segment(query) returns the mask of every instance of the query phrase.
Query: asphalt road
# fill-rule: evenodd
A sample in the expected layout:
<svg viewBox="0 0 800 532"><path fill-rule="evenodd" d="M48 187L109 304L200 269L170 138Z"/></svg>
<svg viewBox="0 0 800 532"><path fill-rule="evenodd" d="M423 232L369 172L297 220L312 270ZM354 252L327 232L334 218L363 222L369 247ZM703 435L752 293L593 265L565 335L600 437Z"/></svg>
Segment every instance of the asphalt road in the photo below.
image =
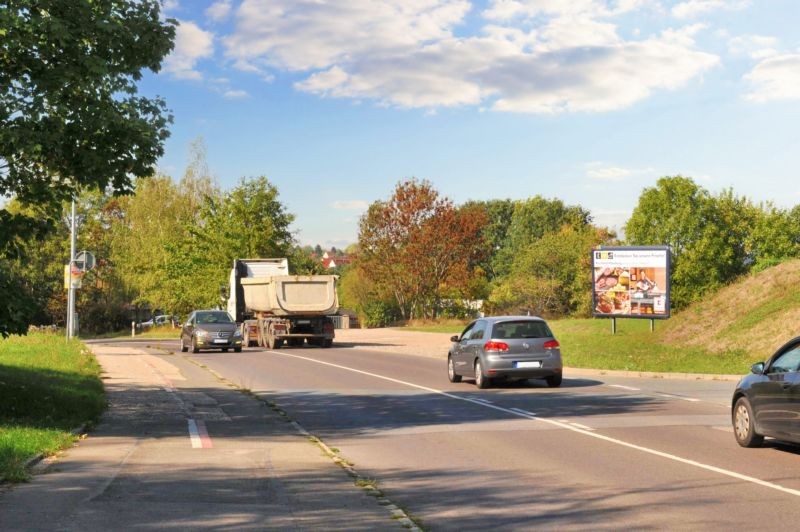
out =
<svg viewBox="0 0 800 532"><path fill-rule="evenodd" d="M800 448L771 442L763 449L742 449L734 442L729 419L732 382L617 378L566 374L562 388L551 389L536 381L478 391L471 382L448 383L443 360L337 347L321 348L247 349L240 353L205 352L189 356L235 383L279 404L291 417L354 463L361 475L374 479L390 497L430 530L507 529L738 529L794 526L800 516ZM176 351L178 342L150 342Z"/></svg>

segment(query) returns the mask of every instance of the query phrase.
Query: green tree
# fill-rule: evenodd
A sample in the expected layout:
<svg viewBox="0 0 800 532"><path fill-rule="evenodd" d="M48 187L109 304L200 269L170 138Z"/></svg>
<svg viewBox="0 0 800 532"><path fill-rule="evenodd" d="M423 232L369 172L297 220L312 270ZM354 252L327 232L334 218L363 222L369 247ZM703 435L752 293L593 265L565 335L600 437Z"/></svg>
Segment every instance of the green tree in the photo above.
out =
<svg viewBox="0 0 800 532"><path fill-rule="evenodd" d="M340 308L351 309L357 313L361 325L367 327L380 327L392 324L401 317L400 311L394 298L387 296L386 292L379 289L358 263L354 263L345 269L338 284L338 289Z"/></svg>
<svg viewBox="0 0 800 532"><path fill-rule="evenodd" d="M55 228L62 201L70 199L84 189L110 189L119 193L130 191L133 178L150 175L155 162L162 154L169 121L163 100L138 97L136 86L144 69L159 71L162 59L172 50L175 31L173 20L161 21L159 0L107 0L83 1L42 0L37 2L0 2L0 197L13 196L24 205L46 207L46 216L34 218L0 209L0 252L6 257L16 238L29 240ZM25 331L16 317L27 313L12 301L0 308L0 334Z"/></svg>
<svg viewBox="0 0 800 532"><path fill-rule="evenodd" d="M487 248L486 257L479 266L486 274L486 280L491 281L498 275L499 271L504 269L498 262L498 252L508 247L508 234L515 208L516 203L509 199L499 199L495 200L475 201L467 201L462 208L469 208L473 206L483 208L487 222L481 231L483 240Z"/></svg>
<svg viewBox="0 0 800 532"><path fill-rule="evenodd" d="M800 256L800 208L796 207L791 211L782 210L769 203L761 205L753 223L746 243L749 259L753 271L759 271L778 264L786 260Z"/></svg>
<svg viewBox="0 0 800 532"><path fill-rule="evenodd" d="M591 217L589 212L580 206L575 205L571 206L565 205L560 199L547 199L537 195L528 199L514 202L514 207L504 244L497 252L493 263L493 271L496 276L504 276L509 272L516 254L541 238L547 233L560 230L564 225L570 225L576 227L585 226L591 224Z"/></svg>
<svg viewBox="0 0 800 532"><path fill-rule="evenodd" d="M725 190L715 197L688 178L677 176L660 178L655 187L644 189L637 206L625 227L628 243L636 245L669 245L672 253L672 302L675 307L680 308L732 281L749 270L759 254L768 257L781 252L782 245L777 238L770 239L770 243L759 247L754 239L769 235L764 222L771 216L743 197L737 197L732 190Z"/></svg>
<svg viewBox="0 0 800 532"><path fill-rule="evenodd" d="M310 266L302 254L295 249L294 238L289 228L294 218L279 200L278 189L263 176L253 179L242 179L237 187L227 192L214 196L207 196L194 223L190 225L187 236L168 248L169 254L166 269L169 286L173 287L173 299L170 303L171 307L182 313L195 308L223 305L229 282L229 274L235 258L290 258L290 271L299 271Z"/></svg>
<svg viewBox="0 0 800 532"><path fill-rule="evenodd" d="M189 212L189 203L185 194L167 175L138 179L134 195L119 198L120 217L112 224L113 247L110 254L117 273L127 292L132 305L153 308L160 308L175 312L174 305L184 297L185 292L195 290L195 284L176 285L175 278L169 274L169 266L175 258L174 253L181 242L188 238L189 228L194 221L194 213Z"/></svg>
<svg viewBox="0 0 800 532"><path fill-rule="evenodd" d="M496 313L523 313L530 312L537 315L560 316L570 315L589 316L591 309L591 250L598 245L610 243L615 236L606 229L583 224L576 226L566 224L556 231L549 232L519 251L513 262L510 273L496 282L487 304L487 310Z"/></svg>

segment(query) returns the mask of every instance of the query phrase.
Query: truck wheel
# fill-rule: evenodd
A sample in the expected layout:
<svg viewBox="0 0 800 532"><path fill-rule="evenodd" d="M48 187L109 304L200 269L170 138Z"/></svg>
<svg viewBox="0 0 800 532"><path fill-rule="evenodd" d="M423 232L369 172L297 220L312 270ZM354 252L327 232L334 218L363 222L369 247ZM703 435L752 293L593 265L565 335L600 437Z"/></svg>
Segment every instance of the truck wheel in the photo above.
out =
<svg viewBox="0 0 800 532"><path fill-rule="evenodd" d="M269 349L280 349L285 341L282 339L278 339L274 337L269 337L267 340L267 344Z"/></svg>
<svg viewBox="0 0 800 532"><path fill-rule="evenodd" d="M331 339L325 339L322 344L323 349L324 348L328 348L332 347L333 343L333 340Z"/></svg>

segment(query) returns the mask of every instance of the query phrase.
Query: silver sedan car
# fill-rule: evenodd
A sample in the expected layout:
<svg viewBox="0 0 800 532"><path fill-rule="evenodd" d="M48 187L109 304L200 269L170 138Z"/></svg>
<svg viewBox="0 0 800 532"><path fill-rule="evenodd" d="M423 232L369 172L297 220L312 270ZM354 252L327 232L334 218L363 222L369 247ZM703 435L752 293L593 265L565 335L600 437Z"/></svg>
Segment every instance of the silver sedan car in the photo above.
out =
<svg viewBox="0 0 800 532"><path fill-rule="evenodd" d="M448 356L448 375L450 382L460 382L462 377L473 378L479 388L487 388L496 380L522 380L534 378L544 378L549 387L559 387L562 381L563 364L559 344L545 321L541 318L530 316L498 316L478 319L469 324L461 334L451 338L452 344Z"/></svg>

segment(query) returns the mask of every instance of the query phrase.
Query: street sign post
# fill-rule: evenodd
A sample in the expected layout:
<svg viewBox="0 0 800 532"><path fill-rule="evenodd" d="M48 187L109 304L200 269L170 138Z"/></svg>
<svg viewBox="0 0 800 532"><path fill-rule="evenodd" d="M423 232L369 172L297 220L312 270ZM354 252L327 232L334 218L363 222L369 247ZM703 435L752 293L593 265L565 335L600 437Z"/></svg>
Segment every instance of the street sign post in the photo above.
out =
<svg viewBox="0 0 800 532"><path fill-rule="evenodd" d="M88 251L82 251L77 254L74 262L78 269L80 269L83 273L94 268L96 264L96 260L94 255Z"/></svg>

